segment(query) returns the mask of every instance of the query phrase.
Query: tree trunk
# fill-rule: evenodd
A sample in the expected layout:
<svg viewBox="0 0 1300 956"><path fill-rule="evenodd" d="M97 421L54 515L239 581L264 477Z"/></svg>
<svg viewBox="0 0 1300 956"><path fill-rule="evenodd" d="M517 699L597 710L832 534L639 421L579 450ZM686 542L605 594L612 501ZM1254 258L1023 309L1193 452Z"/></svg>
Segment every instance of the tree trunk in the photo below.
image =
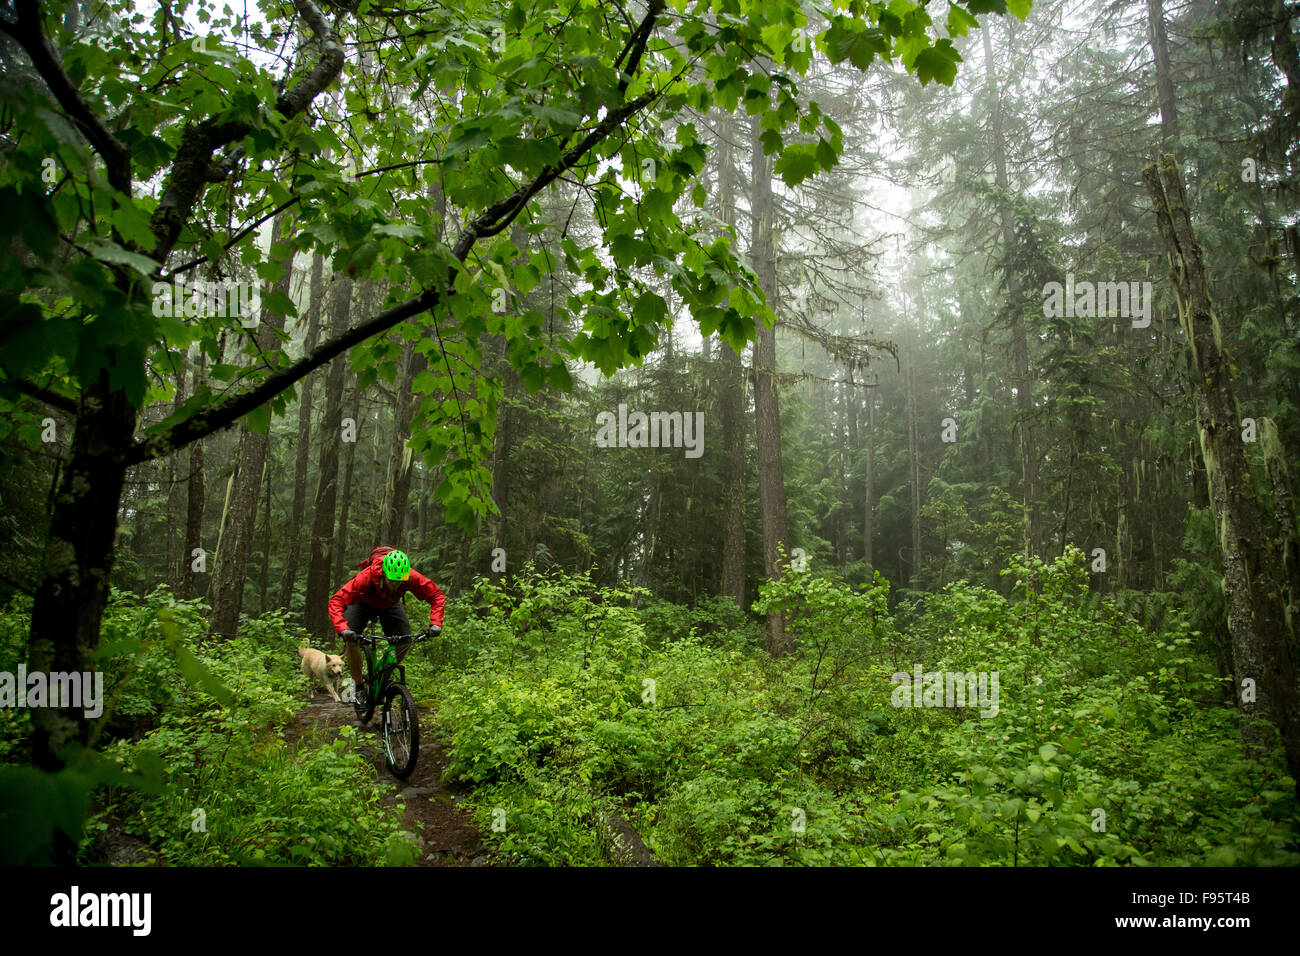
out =
<svg viewBox="0 0 1300 956"><path fill-rule="evenodd" d="M741 357L729 343L719 338L719 357L722 381L721 394L724 463L723 524L721 593L733 599L742 610L746 610L746 555L745 522L746 489L744 372ZM734 230L736 225L735 196L737 180L733 144L737 129L730 114L719 114L718 180L719 200L722 220Z"/></svg>
<svg viewBox="0 0 1300 956"><path fill-rule="evenodd" d="M775 342L775 323L771 328L759 321L753 361L755 384L755 410L760 500L763 528L765 573L769 580L779 579L785 562L780 551L789 551L787 515L781 451L781 432L778 393L775 378L776 351ZM759 117L751 120L752 171L751 188L752 231L751 262L759 284L765 293L768 304L775 310L778 298L774 228L775 211L771 190L772 165L761 146ZM783 613L775 612L768 615L766 647L776 657L792 651L792 643L785 629Z"/></svg>
<svg viewBox="0 0 1300 956"><path fill-rule="evenodd" d="M204 442L200 439L191 444L188 459L186 528L182 553L182 585L180 593L183 598L192 598L196 594L194 563L196 559L194 550L202 548L202 527L205 497ZM192 391L196 393L201 384L201 375L206 362L205 354L200 349L191 371Z"/></svg>
<svg viewBox="0 0 1300 956"><path fill-rule="evenodd" d="M386 534L386 540L394 547L400 547L409 509L409 497L414 468L414 458L408 444L411 434L414 412L419 403L418 397L412 393L412 383L427 367L427 359L424 354L412 349L403 367L403 375L398 384L395 428L389 461L393 476L386 485L385 518L380 523ZM445 235L446 200L438 182L429 184L426 194L432 208L437 211L439 219L438 239Z"/></svg>
<svg viewBox="0 0 1300 956"><path fill-rule="evenodd" d="M131 537L131 552L135 560L137 577L134 582L136 589L143 593L142 587L146 555L145 548L145 517L147 509L145 498L152 486L152 475L156 468L155 462L146 462L133 469L135 479L130 497L133 509Z"/></svg>
<svg viewBox="0 0 1300 956"><path fill-rule="evenodd" d="M397 386L395 423L388 464L390 478L386 484L384 513L380 525L384 530L385 540L395 547L400 547L409 505L410 488L414 467L414 458L409 445L413 419L418 400L412 392L413 379L427 368L427 358L411 348L403 363Z"/></svg>
<svg viewBox="0 0 1300 956"><path fill-rule="evenodd" d="M252 555L256 518L269 439L270 427L268 422L266 434L258 433L245 426L241 429L238 456L227 526L223 530L213 570L212 591L213 612L210 634L232 639L237 633L246 579L246 568ZM276 333L284 328L285 316L263 306L255 339L259 352L264 355L278 351L280 343ZM276 292L288 295L292 273L292 253L281 264L285 271L273 286ZM274 233L282 242L291 232L292 216L286 212L277 217Z"/></svg>
<svg viewBox="0 0 1300 956"><path fill-rule="evenodd" d="M460 543L457 562L453 574L451 592L455 593L460 591L464 586L469 576L469 559L471 539L470 535L463 533L459 533Z"/></svg>
<svg viewBox="0 0 1300 956"><path fill-rule="evenodd" d="M642 557L636 576L638 586L649 588L657 578L655 571L655 556L662 506L662 472L658 467L654 467L649 503L645 512Z"/></svg>
<svg viewBox="0 0 1300 956"><path fill-rule="evenodd" d="M1280 531L1282 580L1284 591L1284 616L1290 640L1294 642L1300 622L1300 538L1298 534L1285 452L1275 421L1262 417L1259 422L1261 447L1263 452L1266 470L1273 493L1276 518Z"/></svg>
<svg viewBox="0 0 1300 956"><path fill-rule="evenodd" d="M173 592L179 595L183 584L183 570L185 554L179 526L183 496L179 479L180 451L172 451L168 456L168 486L166 555L167 567L167 583ZM182 352L175 399L172 406L174 413L185 401L188 372L188 355Z"/></svg>
<svg viewBox="0 0 1300 956"><path fill-rule="evenodd" d="M352 402L349 416L352 421L353 441L343 442L343 452L344 458L339 511L339 523L335 541L335 560L336 564L335 579L342 583L351 552L349 548L349 527L353 490L356 450L355 432L359 430L359 421L362 393L359 383L354 381L352 391Z"/></svg>
<svg viewBox="0 0 1300 956"><path fill-rule="evenodd" d="M875 432L875 414L874 387L867 389L867 442L864 485L864 559L869 575L874 576L873 538L874 512Z"/></svg>
<svg viewBox="0 0 1300 956"><path fill-rule="evenodd" d="M331 585L335 524L345 362L337 361L330 364L325 386L325 407L319 430L321 452L308 559L308 572L305 598L304 623L309 632L319 637L330 634L333 629L329 619L327 604L333 589ZM350 314L352 283L337 276L331 304L333 335L347 328Z"/></svg>
<svg viewBox="0 0 1300 956"><path fill-rule="evenodd" d="M179 585L179 568L177 539L179 507L178 452L173 452L168 455L167 470L167 494L165 540L164 558L165 562L165 583L174 594Z"/></svg>
<svg viewBox="0 0 1300 956"><path fill-rule="evenodd" d="M1264 719L1271 717L1280 733L1292 777L1300 796L1300 712L1296 696L1296 675L1287 636L1281 588L1242 443L1229 363L1224 359L1221 325L1213 310L1200 249L1194 235L1182 176L1172 156L1165 154L1142 171L1166 248L1179 301L1179 317L1189 344L1196 382L1196 407L1201 446L1223 559L1225 596L1239 693L1245 680L1255 681L1256 700L1243 699L1239 708L1241 732L1247 753L1263 753L1269 743Z"/></svg>
<svg viewBox="0 0 1300 956"><path fill-rule="evenodd" d="M110 389L108 371L84 390L78 411L70 454L55 500L42 567L45 571L35 597L29 640L28 667L32 672L82 672L89 654L96 648L114 559L113 547L126 470L122 452L132 442L138 413L122 392ZM81 707L32 707L32 762L48 772L60 769L66 745L88 742L89 721ZM75 847L61 836L55 848L56 862L70 863Z"/></svg>
<svg viewBox="0 0 1300 956"><path fill-rule="evenodd" d="M982 30L987 82L992 108L991 118L996 185L999 192L998 201L1006 271L1012 338L1012 355L1014 382L1019 419L1024 506L1023 512L1024 552L1027 559L1038 551L1038 524L1036 488L1037 470L1037 457L1032 417L1033 405L1029 372L1027 335L1019 301L1020 277L1010 258L1014 245L1014 223L1010 205L1003 117L998 82L994 69L989 30Z"/></svg>
<svg viewBox="0 0 1300 956"><path fill-rule="evenodd" d="M922 559L921 516L921 474L919 455L919 442L916 401L915 365L916 359L915 334L909 330L908 364L905 379L908 437L911 533L911 557L908 585L913 588L917 587Z"/></svg>
<svg viewBox="0 0 1300 956"><path fill-rule="evenodd" d="M421 493L418 500L417 511L417 546L422 549L427 536L428 522L428 501L429 495L427 477L422 484Z"/></svg>
<svg viewBox="0 0 1300 956"><path fill-rule="evenodd" d="M1147 0L1148 22L1148 38L1153 51L1157 97L1161 115L1162 140L1166 143L1177 138L1177 109L1163 11L1163 0Z"/></svg>
<svg viewBox="0 0 1300 956"><path fill-rule="evenodd" d="M747 608L746 593L746 544L745 525L746 503L746 447L744 373L741 357L726 341L719 342L723 378L722 410L724 451L724 494L722 594L732 598L742 610Z"/></svg>
<svg viewBox="0 0 1300 956"><path fill-rule="evenodd" d="M850 510L847 468L848 426L848 410L849 399L847 384L831 384L831 396L836 405L837 457L837 466L839 489L835 527L837 540L837 557L841 568L848 563L848 515Z"/></svg>
<svg viewBox="0 0 1300 956"><path fill-rule="evenodd" d="M270 557L273 538L272 529L272 484L271 479L273 470L269 457L263 467L263 540L260 588L260 598L259 611L264 614L269 608Z"/></svg>
<svg viewBox="0 0 1300 956"><path fill-rule="evenodd" d="M1122 591L1129 587L1129 559L1131 551L1129 525L1129 509L1130 503L1128 469L1126 464L1119 467L1118 474L1115 543L1113 562L1115 573L1115 591Z"/></svg>
<svg viewBox="0 0 1300 956"><path fill-rule="evenodd" d="M303 552L304 537L303 533L306 505L306 490L311 440L312 398L317 375L309 375L302 383L299 404L293 503L291 507L291 517L286 536L290 544L281 581L279 605L286 608L290 607L298 566L297 556ZM317 252L313 257L309 306L306 318L306 337L304 350L308 355L316 348L321 324L321 304L324 296L323 255Z"/></svg>
<svg viewBox="0 0 1300 956"><path fill-rule="evenodd" d="M510 510L509 465L513 439L513 424L515 413L512 402L518 389L518 379L509 365L507 359L507 343L503 337L500 341L497 359L503 382L503 400L499 405L496 431L494 436L491 496L500 513L491 518L492 547L507 549L507 569L509 569L507 516Z"/></svg>

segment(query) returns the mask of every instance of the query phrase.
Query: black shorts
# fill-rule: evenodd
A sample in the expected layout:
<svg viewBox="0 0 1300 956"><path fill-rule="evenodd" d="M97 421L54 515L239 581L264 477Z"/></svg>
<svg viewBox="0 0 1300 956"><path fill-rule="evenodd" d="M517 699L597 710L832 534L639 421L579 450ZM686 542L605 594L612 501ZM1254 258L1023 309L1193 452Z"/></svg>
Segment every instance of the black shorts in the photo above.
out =
<svg viewBox="0 0 1300 956"><path fill-rule="evenodd" d="M356 602L346 607L343 613L350 629L359 634L364 633L373 621L378 618L387 637L410 634L412 629L401 601L387 610L380 610L360 602Z"/></svg>

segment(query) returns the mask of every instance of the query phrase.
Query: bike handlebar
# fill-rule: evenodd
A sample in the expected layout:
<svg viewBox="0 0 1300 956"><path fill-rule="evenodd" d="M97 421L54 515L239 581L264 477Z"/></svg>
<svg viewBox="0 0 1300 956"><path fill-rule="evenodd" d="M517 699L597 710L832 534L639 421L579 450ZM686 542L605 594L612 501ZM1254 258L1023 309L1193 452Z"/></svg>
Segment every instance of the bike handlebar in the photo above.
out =
<svg viewBox="0 0 1300 956"><path fill-rule="evenodd" d="M355 640L359 643L367 643L372 644L379 640L385 640L391 643L404 643L410 641L418 641L426 639L428 636L427 632L418 632L409 634L392 636L379 634L359 634L355 635Z"/></svg>

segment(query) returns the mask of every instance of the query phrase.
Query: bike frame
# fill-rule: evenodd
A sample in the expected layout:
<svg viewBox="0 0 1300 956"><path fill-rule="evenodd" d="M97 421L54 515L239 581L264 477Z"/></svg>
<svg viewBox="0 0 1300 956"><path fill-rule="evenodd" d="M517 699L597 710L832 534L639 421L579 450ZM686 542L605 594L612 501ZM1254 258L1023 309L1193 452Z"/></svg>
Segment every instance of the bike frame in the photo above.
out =
<svg viewBox="0 0 1300 956"><path fill-rule="evenodd" d="M398 662L394 642L403 642L403 638L412 643L419 638L417 634L401 635L394 637L383 635L358 635L358 642L363 651L364 659L371 676L371 682L367 689L372 702L378 703L382 691L388 684L393 682L405 684L405 674L404 665ZM388 641L388 645L377 659L376 650L380 640ZM392 678L394 674L398 675L395 682Z"/></svg>

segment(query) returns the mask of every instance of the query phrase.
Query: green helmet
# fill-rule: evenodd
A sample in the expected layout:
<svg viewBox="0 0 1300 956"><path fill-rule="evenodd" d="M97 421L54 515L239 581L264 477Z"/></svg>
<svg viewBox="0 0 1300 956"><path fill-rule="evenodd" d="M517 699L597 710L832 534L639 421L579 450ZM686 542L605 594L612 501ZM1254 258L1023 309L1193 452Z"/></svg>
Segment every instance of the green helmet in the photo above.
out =
<svg viewBox="0 0 1300 956"><path fill-rule="evenodd" d="M409 578L411 568L408 556L400 550L393 550L386 554L383 560L382 567L386 578L390 580L403 581Z"/></svg>

